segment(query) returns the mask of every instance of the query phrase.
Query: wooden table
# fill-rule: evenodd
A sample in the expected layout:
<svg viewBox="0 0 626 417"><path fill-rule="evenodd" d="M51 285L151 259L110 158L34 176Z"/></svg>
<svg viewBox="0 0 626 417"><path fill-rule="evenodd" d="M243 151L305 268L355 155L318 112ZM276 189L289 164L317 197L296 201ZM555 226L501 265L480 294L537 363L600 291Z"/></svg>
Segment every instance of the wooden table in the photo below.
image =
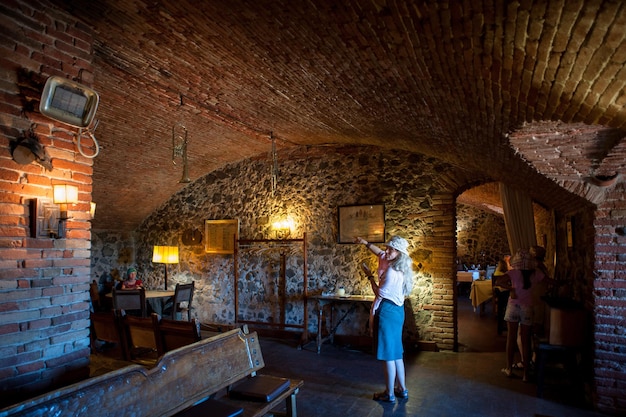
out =
<svg viewBox="0 0 626 417"><path fill-rule="evenodd" d="M145 293L146 299L163 298L165 298L174 296L175 292L174 290L145 290Z"/></svg>
<svg viewBox="0 0 626 417"><path fill-rule="evenodd" d="M470 298L475 312L478 306L480 307L482 312L484 309L484 303L488 301L493 299L493 284L491 280L477 280L472 282L470 294Z"/></svg>
<svg viewBox="0 0 626 417"><path fill-rule="evenodd" d="M457 271L457 281L458 283L463 282L472 282L474 278L473 277L473 273L468 271Z"/></svg>
<svg viewBox="0 0 626 417"><path fill-rule="evenodd" d="M373 295L348 295L344 296L332 295L314 295L307 298L316 300L318 315L318 322L316 342L317 346L317 353L320 353L322 344L328 340L332 341L339 325L341 324L346 317L354 311L359 303L372 303L375 298ZM323 309L327 304L330 308L330 329L329 333L326 337L322 337L323 313ZM336 324L334 322L333 313L336 304L350 304L349 308L339 319Z"/></svg>
<svg viewBox="0 0 626 417"><path fill-rule="evenodd" d="M153 312L157 313L157 314L162 317L164 305L166 301L174 296L175 291L155 290L146 290L145 293L146 297L146 301L149 305Z"/></svg>

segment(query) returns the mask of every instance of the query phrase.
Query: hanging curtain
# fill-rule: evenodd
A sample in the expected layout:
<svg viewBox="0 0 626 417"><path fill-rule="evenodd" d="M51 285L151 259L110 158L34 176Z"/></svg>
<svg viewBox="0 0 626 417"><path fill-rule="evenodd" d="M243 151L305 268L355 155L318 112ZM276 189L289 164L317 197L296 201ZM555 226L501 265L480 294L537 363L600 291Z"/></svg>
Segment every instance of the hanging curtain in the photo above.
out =
<svg viewBox="0 0 626 417"><path fill-rule="evenodd" d="M506 184L500 183L500 193L503 206L504 217L510 251L513 256L519 248L529 248L536 244L536 236L534 220L534 214L531 200L527 193L508 187Z"/></svg>

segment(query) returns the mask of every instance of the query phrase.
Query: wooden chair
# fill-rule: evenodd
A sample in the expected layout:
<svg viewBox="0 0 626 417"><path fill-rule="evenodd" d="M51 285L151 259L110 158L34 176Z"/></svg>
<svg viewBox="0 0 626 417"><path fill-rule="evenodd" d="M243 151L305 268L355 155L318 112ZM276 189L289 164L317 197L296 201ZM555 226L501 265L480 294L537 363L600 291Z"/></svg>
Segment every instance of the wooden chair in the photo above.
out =
<svg viewBox="0 0 626 417"><path fill-rule="evenodd" d="M100 298L98 285L96 281L94 279L90 284L90 296L92 307L92 311L96 312L97 311L103 311L103 305Z"/></svg>
<svg viewBox="0 0 626 417"><path fill-rule="evenodd" d="M119 290L114 288L112 291L113 309L120 315L122 315L122 311L127 315L134 315L142 317L147 317L147 309L146 304L145 291L143 288L131 290Z"/></svg>
<svg viewBox="0 0 626 417"><path fill-rule="evenodd" d="M163 317L173 320L177 320L178 313L180 313L182 319L182 315L186 310L187 316L187 321L191 321L191 306L194 290L194 284L193 280L190 284L177 284L171 306L166 306L163 312Z"/></svg>
<svg viewBox="0 0 626 417"><path fill-rule="evenodd" d="M145 366L151 366L155 365L159 358L164 352L159 327L159 316L154 313L149 317L139 317L128 315L123 316L122 322L127 340L128 352L129 360Z"/></svg>
<svg viewBox="0 0 626 417"><path fill-rule="evenodd" d="M188 321L161 319L158 324L159 330L161 337L163 351L166 352L197 342L201 339L195 319Z"/></svg>
<svg viewBox="0 0 626 417"><path fill-rule="evenodd" d="M107 343L114 344L117 349L119 347L121 359L128 360L127 344L124 331L123 330L118 316L112 311L106 312L94 312L90 313L91 327L91 334L92 350L98 350L95 345L95 341L101 341Z"/></svg>

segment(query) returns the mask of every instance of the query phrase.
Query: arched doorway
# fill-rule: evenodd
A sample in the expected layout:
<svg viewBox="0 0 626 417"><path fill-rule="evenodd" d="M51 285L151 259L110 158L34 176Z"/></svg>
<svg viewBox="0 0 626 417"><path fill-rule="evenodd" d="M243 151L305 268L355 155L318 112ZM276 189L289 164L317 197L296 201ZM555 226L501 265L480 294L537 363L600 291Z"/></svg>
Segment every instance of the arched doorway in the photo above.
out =
<svg viewBox="0 0 626 417"><path fill-rule="evenodd" d="M456 201L457 238L456 243L458 269L463 270L473 268L486 271L488 265L496 265L498 260L510 252L499 189L499 183L492 182L473 187L460 194ZM458 350L478 352L503 351L505 347L505 339L506 331L499 332L494 299L490 300L481 305L474 305L470 297L472 282L458 283L457 298L455 302L457 310ZM553 258L555 250L555 232L554 213L538 204L533 203L536 242L547 250L547 259ZM549 272L553 276L554 263L547 262Z"/></svg>
<svg viewBox="0 0 626 417"><path fill-rule="evenodd" d="M506 231L499 194L498 183L488 183L468 189L458 196L456 202L456 227L457 271L457 296L455 301L457 309L458 348L459 352L494 352L505 351L506 332L498 332L498 324L495 304L491 295L491 273L500 258L509 252ZM473 284L475 292L471 294ZM477 278L478 282L472 283Z"/></svg>

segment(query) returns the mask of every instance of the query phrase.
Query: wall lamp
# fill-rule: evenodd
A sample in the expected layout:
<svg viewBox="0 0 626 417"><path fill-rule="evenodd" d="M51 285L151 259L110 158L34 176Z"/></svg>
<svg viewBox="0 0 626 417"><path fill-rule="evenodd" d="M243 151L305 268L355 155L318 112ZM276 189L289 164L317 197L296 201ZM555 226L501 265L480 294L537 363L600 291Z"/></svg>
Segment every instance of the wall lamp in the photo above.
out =
<svg viewBox="0 0 626 417"><path fill-rule="evenodd" d="M66 221L69 219L68 214L68 205L78 203L78 187L76 186L65 184L53 185L53 203L60 205L60 212L59 217L57 238L65 238L66 228Z"/></svg>
<svg viewBox="0 0 626 417"><path fill-rule="evenodd" d="M167 292L168 286L167 276L168 270L168 264L179 264L179 254L177 246L154 246L153 252L153 256L152 263L161 263L165 264L165 275L164 288Z"/></svg>
<svg viewBox="0 0 626 417"><path fill-rule="evenodd" d="M294 227L294 221L288 217L284 217L272 223L272 229L274 232L277 239L290 239L292 231Z"/></svg>
<svg viewBox="0 0 626 417"><path fill-rule="evenodd" d="M89 216L90 219L94 219L95 215L96 207L96 203L94 202L90 202L90 208L88 212Z"/></svg>

